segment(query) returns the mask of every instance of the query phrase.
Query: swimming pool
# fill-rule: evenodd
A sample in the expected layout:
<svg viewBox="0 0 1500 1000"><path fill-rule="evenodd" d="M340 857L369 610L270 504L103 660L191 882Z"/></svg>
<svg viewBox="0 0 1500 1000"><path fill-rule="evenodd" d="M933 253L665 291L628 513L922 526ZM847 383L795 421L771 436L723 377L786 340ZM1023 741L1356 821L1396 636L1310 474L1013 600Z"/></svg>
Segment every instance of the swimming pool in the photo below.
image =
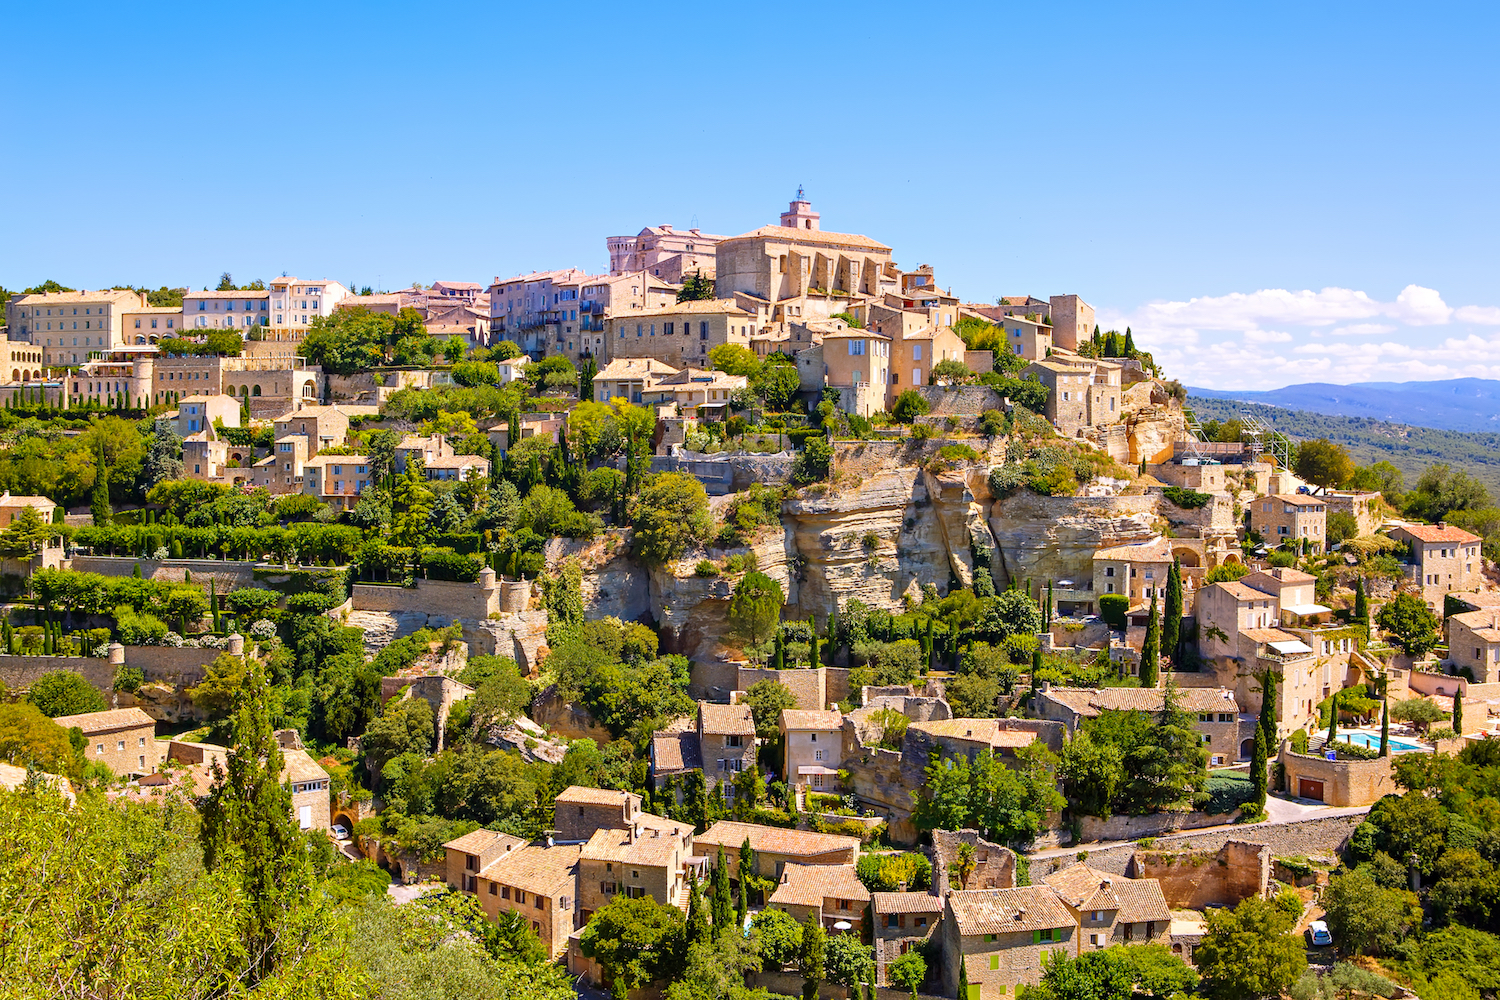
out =
<svg viewBox="0 0 1500 1000"><path fill-rule="evenodd" d="M1359 732L1351 732L1337 735L1336 739L1343 740L1355 745L1378 750L1380 745L1380 738L1378 734ZM1423 750L1427 749L1425 745L1417 741L1392 735L1389 739L1391 751L1396 753Z"/></svg>

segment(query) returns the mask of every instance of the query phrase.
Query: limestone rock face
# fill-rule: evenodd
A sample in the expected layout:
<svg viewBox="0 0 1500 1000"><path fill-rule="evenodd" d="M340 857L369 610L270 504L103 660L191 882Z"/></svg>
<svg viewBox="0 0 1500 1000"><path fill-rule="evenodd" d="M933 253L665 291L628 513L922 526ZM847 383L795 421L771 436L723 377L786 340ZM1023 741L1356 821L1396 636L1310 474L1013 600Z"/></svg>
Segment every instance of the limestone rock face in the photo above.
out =
<svg viewBox="0 0 1500 1000"><path fill-rule="evenodd" d="M475 655L491 655L508 656L516 660L523 673L535 672L539 664L539 648L545 644L547 615L544 609L533 609L525 612L502 614L492 619L463 622L463 638Z"/></svg>
<svg viewBox="0 0 1500 1000"><path fill-rule="evenodd" d="M990 553L991 564L995 561L996 542L986 519L991 506L987 478L981 467L965 467L936 474L923 470L922 481L932 499L932 513L948 556L949 567L962 586L971 587L976 570L974 555L975 549ZM976 497L974 486L980 486L982 493Z"/></svg>
<svg viewBox="0 0 1500 1000"><path fill-rule="evenodd" d="M667 651L681 653L692 659L707 659L728 633L728 603L742 574L699 577L695 567L701 559L713 556L715 562L722 562L721 550L707 552L700 550L650 572L651 610L662 632ZM747 551L755 555L756 570L775 580L781 587L788 606L796 606L798 581L791 575L790 550L790 531L784 527L764 529L750 544Z"/></svg>
<svg viewBox="0 0 1500 1000"><path fill-rule="evenodd" d="M590 618L614 616L624 621L640 620L652 612L650 574L630 554L630 530L613 530L587 542L558 538L548 540L545 551L548 568L555 568L564 558L575 557L579 559L582 571L581 591L586 611Z"/></svg>
<svg viewBox="0 0 1500 1000"><path fill-rule="evenodd" d="M533 701L530 710L530 717L538 725L568 739L594 739L602 745L613 738L607 729L600 725L584 705L564 700L556 686L552 685L540 692Z"/></svg>
<svg viewBox="0 0 1500 1000"><path fill-rule="evenodd" d="M1034 586L1044 586L1047 580L1093 581L1093 553L1100 548L1146 541L1154 536L1156 498L1147 496L1098 498L1074 497L1044 497L1023 489L993 503L989 523L1000 552L995 569L997 581L1003 588L1013 579L1034 581Z"/></svg>
<svg viewBox="0 0 1500 1000"><path fill-rule="evenodd" d="M554 764L560 764L566 755L567 743L551 738L543 728L527 717L522 716L512 720L491 726L484 738L487 744L503 750L515 750L521 757L529 762L543 761Z"/></svg>
<svg viewBox="0 0 1500 1000"><path fill-rule="evenodd" d="M414 612L350 611L342 623L348 626L359 629L364 634L363 643L365 656L372 657L392 642L429 626L431 615ZM450 621L444 620L441 627L445 627Z"/></svg>
<svg viewBox="0 0 1500 1000"><path fill-rule="evenodd" d="M873 606L897 610L901 605L901 596L915 579L919 586L930 583L946 591L951 560L942 530L919 468L901 468L869 475L854 488L787 502L783 508L784 521L791 532L798 568L799 617L855 598ZM874 548L866 548L866 536L873 536Z"/></svg>

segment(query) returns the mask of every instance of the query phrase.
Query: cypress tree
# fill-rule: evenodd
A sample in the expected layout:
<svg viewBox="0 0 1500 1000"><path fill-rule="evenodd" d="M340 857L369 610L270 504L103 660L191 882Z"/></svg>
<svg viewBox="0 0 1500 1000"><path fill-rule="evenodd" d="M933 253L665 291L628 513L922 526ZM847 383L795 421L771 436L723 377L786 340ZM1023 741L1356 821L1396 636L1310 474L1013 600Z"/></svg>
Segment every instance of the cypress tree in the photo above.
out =
<svg viewBox="0 0 1500 1000"><path fill-rule="evenodd" d="M1264 809L1267 797L1268 787L1268 750L1264 731L1257 727L1251 765L1251 774L1255 797L1255 801L1259 809Z"/></svg>
<svg viewBox="0 0 1500 1000"><path fill-rule="evenodd" d="M1388 757L1390 752L1389 745L1389 713L1388 698L1383 696L1382 701L1381 739L1379 753L1381 757Z"/></svg>
<svg viewBox="0 0 1500 1000"><path fill-rule="evenodd" d="M1047 585L1047 590L1046 601L1044 611L1044 630L1050 631L1054 608L1053 589L1053 581L1049 579Z"/></svg>
<svg viewBox="0 0 1500 1000"><path fill-rule="evenodd" d="M781 670L785 668L784 657L784 647L782 630L778 629L775 635L774 640L773 668L777 670Z"/></svg>
<svg viewBox="0 0 1500 1000"><path fill-rule="evenodd" d="M1258 720L1258 729L1263 734L1268 749L1279 744L1276 738L1276 693L1277 675L1268 669L1262 677L1262 704Z"/></svg>
<svg viewBox="0 0 1500 1000"><path fill-rule="evenodd" d="M1183 589L1180 562L1175 559L1169 568L1164 606L1162 629L1162 652L1169 658L1174 666L1180 666L1180 630L1183 611Z"/></svg>
<svg viewBox="0 0 1500 1000"><path fill-rule="evenodd" d="M799 970L804 977L803 1000L818 1000L818 991L825 977L825 963L826 934L814 912L809 912L803 927L802 941L799 956Z"/></svg>
<svg viewBox="0 0 1500 1000"><path fill-rule="evenodd" d="M1337 692L1330 699L1330 720L1326 739L1326 743L1330 745L1334 743L1337 733L1338 711L1338 697Z"/></svg>
<svg viewBox="0 0 1500 1000"><path fill-rule="evenodd" d="M837 603L831 610L827 622L827 650L829 664L834 665L837 658L840 644L841 623ZM820 665L815 662L814 666Z"/></svg>
<svg viewBox="0 0 1500 1000"><path fill-rule="evenodd" d="M1161 644L1161 624L1158 616L1156 595L1152 593L1146 634L1141 655L1139 675L1140 684L1144 688L1153 688L1157 687Z"/></svg>
<svg viewBox="0 0 1500 1000"><path fill-rule="evenodd" d="M1030 683L1032 692L1036 691L1038 687L1038 675L1042 667L1042 654L1040 648L1033 650Z"/></svg>
<svg viewBox="0 0 1500 1000"><path fill-rule="evenodd" d="M1356 577L1354 589L1354 617L1357 623L1368 627L1369 619L1368 602L1363 583L1362 577Z"/></svg>
<svg viewBox="0 0 1500 1000"><path fill-rule="evenodd" d="M689 887L690 891L686 930L687 941L689 945L707 941L710 933L707 911L702 896L700 885L695 872L689 869Z"/></svg>
<svg viewBox="0 0 1500 1000"><path fill-rule="evenodd" d="M712 891L711 903L712 909L712 919L716 936L723 933L733 918L733 912L726 858L721 844L717 852L715 867L711 877Z"/></svg>
<svg viewBox="0 0 1500 1000"><path fill-rule="evenodd" d="M1453 700L1453 710L1452 727L1457 734L1462 735L1463 731L1463 717L1462 690L1461 688L1455 692Z"/></svg>
<svg viewBox="0 0 1500 1000"><path fill-rule="evenodd" d="M1135 357L1137 353L1130 327L1128 327L1125 334L1124 347L1125 357L1131 358Z"/></svg>
<svg viewBox="0 0 1500 1000"><path fill-rule="evenodd" d="M754 863L753 852L748 835L740 846L738 865L738 877L739 887L737 904L737 928L743 928L748 911L748 878L753 869Z"/></svg>
<svg viewBox="0 0 1500 1000"><path fill-rule="evenodd" d="M966 970L966 959L960 954L960 968L958 984L958 995L957 1000L969 1000L969 987Z"/></svg>
<svg viewBox="0 0 1500 1000"><path fill-rule="evenodd" d="M809 617L810 635L810 649L809 654L811 667L816 668L821 665L820 660L820 644L818 631L817 631L814 618L811 614Z"/></svg>

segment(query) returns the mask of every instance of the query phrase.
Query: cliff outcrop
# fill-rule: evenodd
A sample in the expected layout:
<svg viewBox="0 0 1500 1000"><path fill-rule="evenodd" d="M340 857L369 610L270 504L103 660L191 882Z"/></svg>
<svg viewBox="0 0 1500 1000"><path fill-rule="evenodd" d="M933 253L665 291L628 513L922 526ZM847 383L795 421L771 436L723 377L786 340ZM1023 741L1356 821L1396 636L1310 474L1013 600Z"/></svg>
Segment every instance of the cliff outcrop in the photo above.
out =
<svg viewBox="0 0 1500 1000"><path fill-rule="evenodd" d="M998 586L1007 587L1012 579L1031 580L1042 586L1048 580L1093 581L1093 556L1097 549L1147 540L1154 537L1158 498L1150 496L1084 497L1046 497L1022 489L993 502L988 523L999 548L999 559L994 568Z"/></svg>

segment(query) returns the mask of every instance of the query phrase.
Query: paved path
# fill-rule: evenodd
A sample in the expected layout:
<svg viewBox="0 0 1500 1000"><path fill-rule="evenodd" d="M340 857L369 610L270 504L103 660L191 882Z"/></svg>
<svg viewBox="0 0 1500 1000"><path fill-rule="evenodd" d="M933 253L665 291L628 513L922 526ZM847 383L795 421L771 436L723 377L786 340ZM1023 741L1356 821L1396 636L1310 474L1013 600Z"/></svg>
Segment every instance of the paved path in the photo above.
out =
<svg viewBox="0 0 1500 1000"><path fill-rule="evenodd" d="M1370 806L1334 808L1326 806L1317 801L1273 796L1267 798L1268 820L1254 824L1228 824L1163 832L1160 837L1208 834L1231 831L1248 831L1270 825L1279 825L1307 820L1368 813ZM1122 840L1087 843L1032 852L1028 856L1034 860L1076 855L1080 850L1094 851L1133 844L1136 840Z"/></svg>
<svg viewBox="0 0 1500 1000"><path fill-rule="evenodd" d="M388 886L388 894L397 905L413 901L428 891L431 885L422 883L407 885L394 882Z"/></svg>

